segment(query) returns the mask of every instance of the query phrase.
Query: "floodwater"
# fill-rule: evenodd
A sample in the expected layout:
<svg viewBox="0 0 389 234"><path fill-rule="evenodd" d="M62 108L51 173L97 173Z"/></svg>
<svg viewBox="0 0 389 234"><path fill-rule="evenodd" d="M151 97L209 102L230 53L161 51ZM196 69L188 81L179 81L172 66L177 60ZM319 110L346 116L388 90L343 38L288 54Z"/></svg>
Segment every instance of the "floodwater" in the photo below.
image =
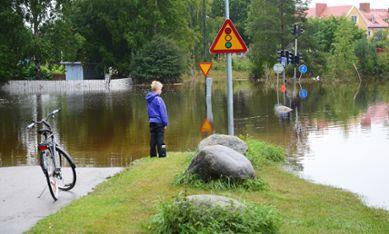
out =
<svg viewBox="0 0 389 234"><path fill-rule="evenodd" d="M250 136L286 147L289 160L288 166L305 178L318 183L328 184L359 193L368 205L389 208L389 84L372 84L362 86L361 90L356 94L357 85L348 85L322 86L317 83L303 85L309 92L309 98L293 104L299 106L298 116L294 110L287 119L281 119L274 114L274 106L277 102L276 92L262 84L254 84L243 81L235 82L234 101L236 134ZM72 154L79 166L102 167L117 167L126 166L135 159L148 155L148 127L144 96L147 88L135 87L127 91L36 94L16 94L0 93L0 167L24 165L36 165L36 129L29 132L25 128L30 121L60 107L62 111L52 122L60 143ZM193 151L202 138L199 129L206 115L204 85L189 83L184 85L169 86L164 89L163 97L168 107L171 123L166 132L166 141L169 151ZM217 133L226 133L226 95L224 82L215 82L212 96L214 127ZM280 94L280 101L290 105L289 99ZM296 122L302 131L297 134L295 130Z"/></svg>

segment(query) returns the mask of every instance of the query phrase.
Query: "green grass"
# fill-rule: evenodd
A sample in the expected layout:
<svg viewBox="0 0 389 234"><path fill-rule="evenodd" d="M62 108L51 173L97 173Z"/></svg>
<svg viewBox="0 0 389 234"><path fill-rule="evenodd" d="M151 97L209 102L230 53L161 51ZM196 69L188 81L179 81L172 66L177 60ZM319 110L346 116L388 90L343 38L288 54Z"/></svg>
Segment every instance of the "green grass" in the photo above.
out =
<svg viewBox="0 0 389 234"><path fill-rule="evenodd" d="M249 148L247 153L247 157L252 163L254 167L258 168L263 165L266 164L279 163L284 161L285 159L284 154L285 156L285 154L284 150L280 147L272 145L271 144L259 141L249 138L245 140Z"/></svg>
<svg viewBox="0 0 389 234"><path fill-rule="evenodd" d="M217 206L212 207L202 206L196 206L186 199L184 195L180 194L174 201L161 203L157 214L152 219L151 229L153 233L185 233L189 234L206 233L212 234L217 233L276 233L279 229L281 219L279 215L273 208L256 204L245 203L244 207L224 206L226 207Z"/></svg>
<svg viewBox="0 0 389 234"><path fill-rule="evenodd" d="M266 184L261 178L250 179L239 181L233 181L228 178L224 178L216 180L212 180L208 182L203 181L195 175L189 173L185 170L176 176L175 181L175 185L180 185L185 187L190 187L199 189L214 190L237 190L254 191L258 191L262 190L266 188Z"/></svg>
<svg viewBox="0 0 389 234"><path fill-rule="evenodd" d="M262 206L269 206L278 211L282 219L280 233L389 233L389 212L384 210L369 208L364 205L357 196L349 192L321 185L313 184L283 170L281 164L271 163L260 163L255 166L257 175L267 184L268 189L255 191L241 189L227 190L213 189L201 187L197 188L178 185L174 183L176 177L187 167L192 153L172 153L167 159L143 159L138 161L128 169L100 185L90 194L76 201L52 215L40 221L30 232L35 233L45 233L49 232L62 233L151 233L151 219L161 210L159 203L168 204L179 194L183 192L189 195L196 194L215 194L222 195ZM256 152L249 141L251 153Z"/></svg>

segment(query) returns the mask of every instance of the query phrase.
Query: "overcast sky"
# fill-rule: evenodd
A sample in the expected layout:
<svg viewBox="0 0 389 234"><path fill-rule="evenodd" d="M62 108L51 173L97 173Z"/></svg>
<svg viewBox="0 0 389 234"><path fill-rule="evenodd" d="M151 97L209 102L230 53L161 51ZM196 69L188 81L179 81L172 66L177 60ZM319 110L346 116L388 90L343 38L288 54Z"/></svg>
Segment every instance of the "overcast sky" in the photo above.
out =
<svg viewBox="0 0 389 234"><path fill-rule="evenodd" d="M310 7L314 7L316 3L326 3L331 6L342 5L354 5L359 6L359 3L362 2L370 2L371 8L381 8L385 9L389 8L389 0L346 0L311 0L311 2Z"/></svg>

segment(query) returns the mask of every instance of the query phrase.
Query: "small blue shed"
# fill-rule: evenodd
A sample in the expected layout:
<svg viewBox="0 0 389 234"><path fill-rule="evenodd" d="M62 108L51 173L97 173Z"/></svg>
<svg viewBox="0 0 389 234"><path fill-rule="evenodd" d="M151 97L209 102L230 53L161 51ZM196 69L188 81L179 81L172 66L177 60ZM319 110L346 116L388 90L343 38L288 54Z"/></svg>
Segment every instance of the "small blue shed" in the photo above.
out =
<svg viewBox="0 0 389 234"><path fill-rule="evenodd" d="M66 73L66 80L84 80L84 72L83 67L81 62L61 62L62 65L65 65Z"/></svg>

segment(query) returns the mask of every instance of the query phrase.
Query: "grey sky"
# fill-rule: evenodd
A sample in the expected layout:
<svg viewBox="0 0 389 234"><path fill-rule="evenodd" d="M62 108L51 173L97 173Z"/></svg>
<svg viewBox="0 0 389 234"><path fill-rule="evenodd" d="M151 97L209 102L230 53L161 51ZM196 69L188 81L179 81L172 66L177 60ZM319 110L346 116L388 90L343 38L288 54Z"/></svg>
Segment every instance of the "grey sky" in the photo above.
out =
<svg viewBox="0 0 389 234"><path fill-rule="evenodd" d="M310 7L314 7L316 3L326 3L331 6L342 5L352 5L359 6L359 3L362 2L370 2L371 6L371 8L380 8L385 9L389 8L389 0L346 0L312 0L310 6Z"/></svg>

